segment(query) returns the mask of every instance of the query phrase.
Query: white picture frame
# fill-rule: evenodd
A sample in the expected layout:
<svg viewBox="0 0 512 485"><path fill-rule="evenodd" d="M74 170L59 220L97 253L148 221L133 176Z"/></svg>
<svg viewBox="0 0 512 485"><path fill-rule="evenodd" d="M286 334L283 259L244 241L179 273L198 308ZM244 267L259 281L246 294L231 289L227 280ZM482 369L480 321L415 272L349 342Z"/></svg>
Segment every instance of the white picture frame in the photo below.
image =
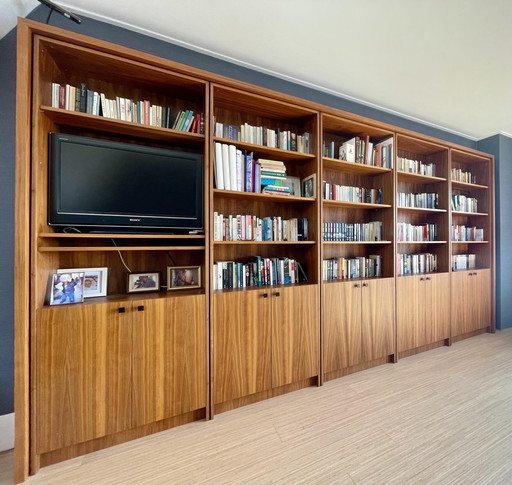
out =
<svg viewBox="0 0 512 485"><path fill-rule="evenodd" d="M316 174L313 174L309 176L302 179L302 196L305 197L315 198L316 196Z"/></svg>
<svg viewBox="0 0 512 485"><path fill-rule="evenodd" d="M83 290L84 298L88 298L106 296L107 294L108 267L99 267L95 268L84 268L62 269L58 269L56 273L84 273Z"/></svg>

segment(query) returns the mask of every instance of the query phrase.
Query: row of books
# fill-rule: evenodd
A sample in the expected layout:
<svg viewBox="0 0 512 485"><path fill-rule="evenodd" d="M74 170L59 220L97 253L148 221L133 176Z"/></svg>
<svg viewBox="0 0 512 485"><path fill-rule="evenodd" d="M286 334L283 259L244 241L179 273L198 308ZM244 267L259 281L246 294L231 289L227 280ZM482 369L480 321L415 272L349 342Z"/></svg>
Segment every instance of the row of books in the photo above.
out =
<svg viewBox="0 0 512 485"><path fill-rule="evenodd" d="M421 161L417 160L412 160L405 157L401 157L397 156L397 170L404 172L429 176L436 176L436 165L433 163L425 163Z"/></svg>
<svg viewBox="0 0 512 485"><path fill-rule="evenodd" d="M204 113L196 113L192 110L179 110L174 115L173 108L152 104L147 100L135 101L131 99L117 96L113 99L106 98L105 94L88 89L86 83L82 83L77 87L67 84L63 86L52 82L52 107L81 112L118 120L138 123L147 125L172 129L180 131L195 133L204 133Z"/></svg>
<svg viewBox="0 0 512 485"><path fill-rule="evenodd" d="M469 171L464 171L460 169L455 168L451 168L451 180L460 182L477 184L477 181L476 176Z"/></svg>
<svg viewBox="0 0 512 485"><path fill-rule="evenodd" d="M397 225L397 241L402 242L408 242L437 241L438 237L437 230L437 224L424 223L419 225L415 225L403 222L399 222Z"/></svg>
<svg viewBox="0 0 512 485"><path fill-rule="evenodd" d="M277 148L304 153L310 153L310 148L311 137L309 133L305 133L300 135L289 130L273 129L263 126L253 126L246 123L239 126L215 122L214 127L214 136L247 143L255 144L272 148Z"/></svg>
<svg viewBox="0 0 512 485"><path fill-rule="evenodd" d="M377 143L371 142L369 136L365 135L361 135L345 141L339 146L337 155L335 147L336 145L335 141L324 142L323 149L323 156L334 158L338 157L338 159L350 162L386 168L393 168L393 139L392 137Z"/></svg>
<svg viewBox="0 0 512 485"><path fill-rule="evenodd" d="M437 271L437 255L430 253L404 254L399 253L397 256L397 274L398 276L428 273Z"/></svg>
<svg viewBox="0 0 512 485"><path fill-rule="evenodd" d="M434 209L438 208L438 198L439 198L437 193L406 193L398 192L397 195L397 203L399 207L421 208L425 208Z"/></svg>
<svg viewBox="0 0 512 485"><path fill-rule="evenodd" d="M349 279L375 277L380 277L382 274L382 256L378 255L370 255L367 257L346 258L342 257L323 260L322 271L322 277L323 281L333 281Z"/></svg>
<svg viewBox="0 0 512 485"><path fill-rule="evenodd" d="M214 147L214 169L215 185L218 189L244 192L261 193L270 193L278 195L290 195L290 189L287 184L286 167L282 161L263 159L256 160L252 152L238 149L235 145L215 142Z"/></svg>
<svg viewBox="0 0 512 485"><path fill-rule="evenodd" d="M476 254L459 254L457 255L452 255L451 261L452 263L452 270L454 271L461 270L476 269Z"/></svg>
<svg viewBox="0 0 512 485"><path fill-rule="evenodd" d="M367 223L355 223L333 222L323 222L323 241L338 241L342 242L359 241L382 241L382 221L374 221Z"/></svg>
<svg viewBox="0 0 512 485"><path fill-rule="evenodd" d="M451 199L451 206L452 210L461 212L476 213L478 212L478 203L476 198L468 197L464 195L460 194L452 194Z"/></svg>
<svg viewBox="0 0 512 485"><path fill-rule="evenodd" d="M251 262L239 262L229 261L217 262L213 264L213 290L245 288L259 286L294 284L308 280L300 264L295 259L285 258L263 258L257 255Z"/></svg>
<svg viewBox="0 0 512 485"><path fill-rule="evenodd" d="M462 225L452 225L451 232L451 241L484 241L484 232L483 228L469 227Z"/></svg>
<svg viewBox="0 0 512 485"><path fill-rule="evenodd" d="M308 218L294 218L287 220L283 219L279 216L275 217L268 217L260 218L254 215L231 215L225 216L214 211L213 222L214 241L308 241Z"/></svg>
<svg viewBox="0 0 512 485"><path fill-rule="evenodd" d="M357 187L332 184L323 181L323 198L326 200L331 200L351 202L381 204L382 202L382 189L378 188L379 189Z"/></svg>

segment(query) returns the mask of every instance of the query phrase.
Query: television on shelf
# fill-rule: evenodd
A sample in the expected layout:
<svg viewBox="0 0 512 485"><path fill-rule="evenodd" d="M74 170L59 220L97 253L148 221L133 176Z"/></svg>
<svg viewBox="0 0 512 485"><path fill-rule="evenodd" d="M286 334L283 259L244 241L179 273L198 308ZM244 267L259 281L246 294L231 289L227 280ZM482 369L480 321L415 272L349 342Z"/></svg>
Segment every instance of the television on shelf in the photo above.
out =
<svg viewBox="0 0 512 485"><path fill-rule="evenodd" d="M200 154L150 147L141 145L59 133L49 133L49 202L48 225L74 228L81 232L156 232L184 234L203 231L203 158Z"/></svg>

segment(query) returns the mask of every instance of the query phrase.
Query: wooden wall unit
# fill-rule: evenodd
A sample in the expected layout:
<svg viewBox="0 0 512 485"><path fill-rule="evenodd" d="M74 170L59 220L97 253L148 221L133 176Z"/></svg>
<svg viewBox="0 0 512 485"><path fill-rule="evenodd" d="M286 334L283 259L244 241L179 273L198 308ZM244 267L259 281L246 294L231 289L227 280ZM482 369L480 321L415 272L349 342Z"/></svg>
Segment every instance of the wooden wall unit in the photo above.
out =
<svg viewBox="0 0 512 485"><path fill-rule="evenodd" d="M17 141L16 209L17 213L15 332L16 363L15 402L16 422L15 481L19 483L42 466L214 414L331 379L473 335L478 331L494 331L494 177L492 156L359 116L189 67L109 43L22 19L18 28ZM204 156L205 235L107 234L61 234L47 224L48 178L48 133L53 131L191 152ZM77 85L82 82L110 97L121 96L204 113L205 134L183 132L51 107L51 87L53 83ZM287 174L301 179L316 174L315 193L311 196L285 196L220 189L215 184L215 143L229 144L258 158L284 161ZM220 262L249 262L256 256L299 260L306 276L295 284L216 289L214 265ZM214 214L309 219L307 241L215 240ZM45 299L48 276L57 268L109 267L108 295L78 305L49 307ZM133 272L157 270L165 274L167 266L200 265L204 275L202 288L178 292L161 291L150 295L126 295L126 270L111 239L121 248L125 263ZM238 126L245 124L309 135L308 152L265 146L216 132L216 123ZM340 156L339 147L356 137L370 144L391 143L394 151L389 166L349 161ZM380 273L329 281L326 261L374 257L380 260ZM380 220L383 232L378 240L330 240L328 223L366 224ZM323 183L383 190L380 202L327 200ZM432 253L437 259L437 271L399 277L399 254ZM436 192L439 206L430 209L403 207L397 203L397 193ZM436 225L436 240L399 240L399 225ZM398 157L436 165L436 175L414 174L397 167ZM454 226L483 228L483 240L453 240ZM478 199L478 212L458 211L452 206L453 194ZM475 254L475 268L454 271L453 258L463 254ZM470 182L452 179L452 169L477 177Z"/></svg>

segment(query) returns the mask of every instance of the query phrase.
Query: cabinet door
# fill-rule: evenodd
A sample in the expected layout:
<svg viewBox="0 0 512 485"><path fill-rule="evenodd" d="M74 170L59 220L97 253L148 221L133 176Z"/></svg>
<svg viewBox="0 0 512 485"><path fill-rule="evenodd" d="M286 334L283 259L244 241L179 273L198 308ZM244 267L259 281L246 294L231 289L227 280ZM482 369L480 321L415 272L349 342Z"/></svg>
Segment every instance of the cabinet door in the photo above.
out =
<svg viewBox="0 0 512 485"><path fill-rule="evenodd" d="M472 314L471 308L472 304L469 292L469 288L470 280L469 271L459 271L451 273L451 336L457 336L474 330L470 317ZM473 298L478 297L473 294Z"/></svg>
<svg viewBox="0 0 512 485"><path fill-rule="evenodd" d="M426 344L425 311L426 307L425 294L425 277L416 275L397 278L396 289L397 287L397 322L398 352L404 351L416 348Z"/></svg>
<svg viewBox="0 0 512 485"><path fill-rule="evenodd" d="M35 335L34 371L36 444L36 452L39 454L115 433L130 428L131 406L130 398L131 376L131 318L128 313L118 313L119 304L83 304L43 308L37 312Z"/></svg>
<svg viewBox="0 0 512 485"><path fill-rule="evenodd" d="M491 272L487 269L481 270L472 270L472 274L469 278L468 294L468 298L471 302L469 321L470 331L485 328L492 325L491 280Z"/></svg>
<svg viewBox="0 0 512 485"><path fill-rule="evenodd" d="M394 320L395 292L394 279L389 278L364 281L362 285L362 356L365 362L374 360L394 354Z"/></svg>
<svg viewBox="0 0 512 485"><path fill-rule="evenodd" d="M361 282L337 282L324 285L323 297L324 317L324 364L325 372L330 372L352 366L362 362L361 303Z"/></svg>
<svg viewBox="0 0 512 485"><path fill-rule="evenodd" d="M206 407L207 384L205 295L190 295L137 301L132 304L133 328L133 427L154 422L201 408Z"/></svg>
<svg viewBox="0 0 512 485"><path fill-rule="evenodd" d="M214 357L213 394L215 403L219 403L270 389L271 385L271 318L270 289L260 290L237 291L214 294L213 303L213 333Z"/></svg>
<svg viewBox="0 0 512 485"><path fill-rule="evenodd" d="M449 287L450 277L449 273L441 273L437 274L432 274L427 276L425 282L425 301L427 302L425 320L426 318L426 343L434 343L446 339L450 337L450 298Z"/></svg>
<svg viewBox="0 0 512 485"><path fill-rule="evenodd" d="M271 289L272 313L272 387L277 387L299 381L319 374L319 302L316 284L295 287Z"/></svg>

